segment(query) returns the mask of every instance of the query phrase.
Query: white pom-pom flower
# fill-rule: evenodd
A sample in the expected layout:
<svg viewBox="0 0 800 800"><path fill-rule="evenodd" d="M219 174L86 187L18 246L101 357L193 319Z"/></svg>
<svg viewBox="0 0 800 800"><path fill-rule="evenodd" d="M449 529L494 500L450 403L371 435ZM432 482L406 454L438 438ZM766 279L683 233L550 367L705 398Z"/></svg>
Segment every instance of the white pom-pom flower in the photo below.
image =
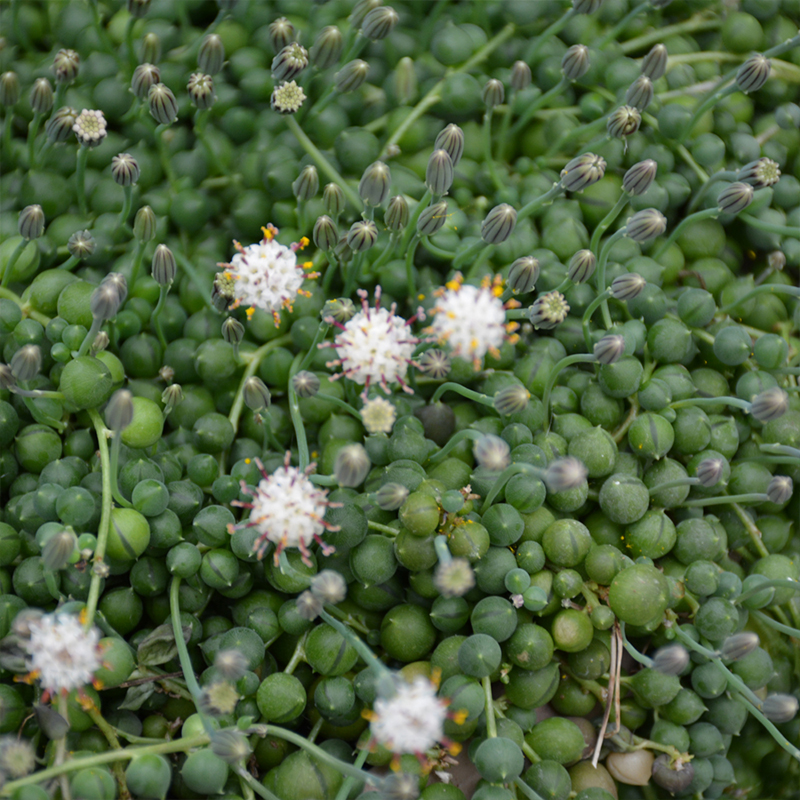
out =
<svg viewBox="0 0 800 800"><path fill-rule="evenodd" d="M248 319L259 308L272 313L278 325L280 321L279 313L283 308L290 312L297 294L308 296L308 292L301 288L305 279L317 277L317 273L308 273L304 271L312 266L310 261L299 265L296 253L308 244L306 237L288 247L277 243L278 229L270 224L262 229L264 236L261 241L244 247L238 242L233 241L237 251L230 263L219 263L225 270L218 274L215 283L216 290L230 302L230 310L241 306L246 307Z"/></svg>
<svg viewBox="0 0 800 800"><path fill-rule="evenodd" d="M363 424L368 433L372 434L381 433L390 434L397 416L395 406L387 400L381 397L377 397L367 401L363 406L360 411Z"/></svg>
<svg viewBox="0 0 800 800"><path fill-rule="evenodd" d="M50 694L67 693L75 689L81 689L92 682L95 674L102 664L102 655L99 643L100 635L97 627L85 631L79 616L62 612L55 612L32 620L29 625L30 635L25 644L28 654L26 665L30 672L30 678L39 680L43 688Z"/></svg>
<svg viewBox="0 0 800 800"><path fill-rule="evenodd" d="M260 460L256 459L256 463L262 475L262 479L254 490L241 480L242 490L252 496L252 502L233 501L232 505L250 509L249 519L238 526L230 526L231 533L237 527L255 528L259 534L252 548L260 560L270 543L276 544L274 559L277 567L281 551L287 548L299 548L305 563L310 563L308 546L316 540L326 555L333 552L333 548L321 541L321 535L326 531L339 530L323 520L328 507L339 507L327 500L327 490L317 487L308 477L315 465L311 465L304 471L289 465L289 453L283 465L271 474L267 474Z"/></svg>
<svg viewBox="0 0 800 800"><path fill-rule="evenodd" d="M335 348L338 358L328 363L328 367L341 366L342 372L333 377L345 377L365 387L361 397L366 400L368 387L378 383L384 391L389 392L389 384L398 383L405 392L413 393L404 381L415 349L420 340L410 332L410 324L417 318L423 318L421 311L408 321L395 314L396 304L387 309L379 307L381 289L377 287L375 293L375 307L369 307L366 291L358 290L362 301L362 309L343 325L330 318L328 319L340 329L333 343L325 343Z"/></svg>
<svg viewBox="0 0 800 800"><path fill-rule="evenodd" d="M487 276L479 287L464 283L461 274L457 274L443 289L437 292L437 303L433 310L433 323L429 329L439 342L448 344L454 355L472 361L476 369L480 368L481 362L487 352L498 358L499 348L507 338L516 341L516 335L512 335L519 325L514 322L506 323L505 307L501 299L503 291L499 277L493 281Z"/></svg>

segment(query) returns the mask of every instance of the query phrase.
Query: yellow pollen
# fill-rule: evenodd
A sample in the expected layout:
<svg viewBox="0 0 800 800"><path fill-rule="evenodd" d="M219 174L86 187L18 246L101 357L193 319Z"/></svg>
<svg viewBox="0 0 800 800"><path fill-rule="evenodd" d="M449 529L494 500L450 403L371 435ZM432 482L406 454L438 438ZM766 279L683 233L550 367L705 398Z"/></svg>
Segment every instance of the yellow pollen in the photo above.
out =
<svg viewBox="0 0 800 800"><path fill-rule="evenodd" d="M249 321L251 319L255 311L255 308L251 306L246 310L246 314Z"/></svg>
<svg viewBox="0 0 800 800"><path fill-rule="evenodd" d="M299 249L304 249L310 242L311 241L305 236L300 239L299 244Z"/></svg>

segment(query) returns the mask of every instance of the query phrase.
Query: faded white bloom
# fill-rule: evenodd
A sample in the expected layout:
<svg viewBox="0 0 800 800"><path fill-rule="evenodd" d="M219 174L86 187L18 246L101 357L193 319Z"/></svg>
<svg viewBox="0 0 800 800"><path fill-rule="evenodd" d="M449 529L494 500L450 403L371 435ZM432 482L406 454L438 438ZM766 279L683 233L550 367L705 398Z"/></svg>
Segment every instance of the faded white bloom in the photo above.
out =
<svg viewBox="0 0 800 800"><path fill-rule="evenodd" d="M107 135L107 124L103 112L98 110L91 110L83 109L75 121L72 127L80 144L86 147L96 147L104 140Z"/></svg>
<svg viewBox="0 0 800 800"><path fill-rule="evenodd" d="M363 406L360 412L363 424L368 433L372 434L381 433L390 434L396 419L396 408L392 403L385 399L380 397L376 397L367 401Z"/></svg>

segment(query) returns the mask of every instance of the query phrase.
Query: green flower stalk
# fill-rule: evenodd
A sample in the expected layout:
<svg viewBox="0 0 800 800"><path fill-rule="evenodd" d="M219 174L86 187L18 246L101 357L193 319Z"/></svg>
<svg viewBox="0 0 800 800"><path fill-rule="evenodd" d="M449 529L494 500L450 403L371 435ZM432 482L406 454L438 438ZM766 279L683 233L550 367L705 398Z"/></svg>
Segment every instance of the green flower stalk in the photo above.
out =
<svg viewBox="0 0 800 800"><path fill-rule="evenodd" d="M120 225L127 226L127 221L130 214L132 199L132 188L137 182L140 175L140 169L135 158L126 152L113 157L111 171L113 180L124 189L124 201L122 210L120 216Z"/></svg>
<svg viewBox="0 0 800 800"><path fill-rule="evenodd" d="M131 508L132 504L122 496L118 486L118 470L121 439L123 430L129 426L133 420L134 411L131 392L125 389L120 389L113 395L106 408L105 414L108 430L113 432L109 468L110 493L117 504L125 508Z"/></svg>
<svg viewBox="0 0 800 800"><path fill-rule="evenodd" d="M645 279L636 273L628 273L618 277L612 282L612 286L598 294L585 310L582 322L582 326L587 350L592 349L592 342L589 327L592 316L598 307L611 298L627 302L628 300L633 299L643 290L647 283Z"/></svg>
<svg viewBox="0 0 800 800"><path fill-rule="evenodd" d="M0 280L0 288L5 289L10 281L14 266L30 241L40 238L44 234L45 218L41 205L33 204L24 208L20 213L18 219L18 230L22 239L10 256L6 263L4 271Z"/></svg>
<svg viewBox="0 0 800 800"><path fill-rule="evenodd" d="M176 260L171 250L163 244L159 244L156 248L152 262L152 276L159 286L159 298L152 315L152 325L163 348L167 346L166 340L161 325L161 315L165 301L176 275Z"/></svg>
<svg viewBox="0 0 800 800"><path fill-rule="evenodd" d="M32 170L35 166L35 141L42 118L51 111L54 105L54 95L52 87L48 79L40 78L34 82L30 97L30 103L34 114L28 128L27 146L28 152L28 168Z"/></svg>

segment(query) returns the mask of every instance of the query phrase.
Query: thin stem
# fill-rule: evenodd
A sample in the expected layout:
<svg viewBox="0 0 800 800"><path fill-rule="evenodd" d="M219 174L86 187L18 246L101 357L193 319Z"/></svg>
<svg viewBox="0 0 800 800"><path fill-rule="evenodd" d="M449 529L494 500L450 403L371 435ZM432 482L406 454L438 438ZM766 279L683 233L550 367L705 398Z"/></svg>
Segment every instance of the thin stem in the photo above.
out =
<svg viewBox="0 0 800 800"><path fill-rule="evenodd" d="M130 277L129 288L132 291L135 285L141 265L145 247L145 241L137 241ZM176 253L175 253L177 260L180 261L183 257ZM203 294L209 294L206 290Z"/></svg>
<svg viewBox="0 0 800 800"><path fill-rule="evenodd" d="M125 31L126 52L128 60L128 64L130 73L133 73L137 66L134 48L133 31L137 18L132 15L128 20Z"/></svg>
<svg viewBox="0 0 800 800"><path fill-rule="evenodd" d="M614 243L625 235L627 230L625 225L608 238L601 249L598 259L596 278L596 288L599 297L605 293L606 285L606 267L609 255ZM608 303L608 297L604 297L601 301L601 312L604 326L608 331L612 324Z"/></svg>
<svg viewBox="0 0 800 800"><path fill-rule="evenodd" d="M749 412L751 405L748 401L733 397L704 398L702 397L693 397L671 403L669 407L675 409L692 406L703 407L713 406L722 403L744 410L745 412Z"/></svg>
<svg viewBox="0 0 800 800"><path fill-rule="evenodd" d="M429 237L427 236L421 238L421 245L432 255L441 260L452 261L455 257L455 253L443 249L431 242Z"/></svg>
<svg viewBox="0 0 800 800"><path fill-rule="evenodd" d="M409 297L413 299L417 297L416 277L414 267L414 257L420 238L419 234L415 233L408 248L405 259L405 263L406 281L409 293Z"/></svg>
<svg viewBox="0 0 800 800"><path fill-rule="evenodd" d="M89 409L88 413L92 421L97 436L102 478L101 513L93 559L94 564L97 568L103 563L110 529L112 505L111 478L111 468L107 440L108 432L98 412L94 409ZM101 574L102 570L93 569L86 605L85 629L90 630L93 623L99 597L102 579Z"/></svg>
<svg viewBox="0 0 800 800"><path fill-rule="evenodd" d="M298 369L298 372L307 370L311 363L315 354L318 352L318 346L325 338L331 326L329 322L322 321L319 326L316 332L310 347Z"/></svg>
<svg viewBox="0 0 800 800"><path fill-rule="evenodd" d="M19 257L30 241L23 238L11 254L6 264L0 283L0 289L5 289L10 281L11 276L14 267Z"/></svg>
<svg viewBox="0 0 800 800"><path fill-rule="evenodd" d="M481 514L486 513L501 490L514 475L521 474L531 475L534 478L543 479L545 471L523 462L520 462L509 465L498 477L487 495L481 508Z"/></svg>
<svg viewBox="0 0 800 800"><path fill-rule="evenodd" d="M160 316L166 299L172 285L171 281L169 284L160 286L159 291L159 296L157 304L151 316L151 322L162 348L166 348L167 344L162 328Z"/></svg>
<svg viewBox="0 0 800 800"><path fill-rule="evenodd" d="M745 223L762 231L776 234L780 236L791 237L796 239L800 239L800 227L785 226L769 223L747 213L741 213L739 216Z"/></svg>
<svg viewBox="0 0 800 800"><path fill-rule="evenodd" d="M249 797L254 797L254 793L258 794L266 800L278 800L280 799L262 784L241 765L231 767L240 779L240 785L243 789L248 789Z"/></svg>
<svg viewBox="0 0 800 800"><path fill-rule="evenodd" d="M601 237L617 217L630 200L630 196L625 191L623 193L608 214L599 222L594 231L588 248L597 255Z"/></svg>
<svg viewBox="0 0 800 800"><path fill-rule="evenodd" d="M650 497L662 491L667 489L685 486L694 486L699 485L700 481L698 478L685 477L672 480L652 487L648 490Z"/></svg>
<svg viewBox="0 0 800 800"><path fill-rule="evenodd" d="M753 588L745 592L733 600L734 605L739 605L745 600L759 593L763 590L769 588L786 588L800 593L800 582L792 579L773 579L763 581Z"/></svg>
<svg viewBox="0 0 800 800"><path fill-rule="evenodd" d="M89 148L79 145L76 163L76 185L79 210L82 217L86 217L88 213L85 191L85 173L88 156Z"/></svg>
<svg viewBox="0 0 800 800"><path fill-rule="evenodd" d="M629 641L626 636L625 623L620 620L620 630L622 639L623 647L633 659L647 668L652 668L654 663L652 659L640 653Z"/></svg>
<svg viewBox="0 0 800 800"><path fill-rule="evenodd" d="M332 404L343 410L361 422L361 414L348 403L341 399L323 392L319 392L314 396Z"/></svg>
<svg viewBox="0 0 800 800"><path fill-rule="evenodd" d="M453 261L453 268L458 270L469 262L474 262L482 251L486 248L491 246L482 239L478 239L464 251L456 256Z"/></svg>
<svg viewBox="0 0 800 800"><path fill-rule="evenodd" d="M794 758L800 762L800 750L788 741L782 733L777 728L759 709L756 705L752 703L745 697L734 694L734 697L745 706L748 710L767 730L779 745Z"/></svg>
<svg viewBox="0 0 800 800"><path fill-rule="evenodd" d="M729 180L734 181L738 174L735 170L720 170L710 176L708 180L703 184L692 199L688 209L688 213L692 214L702 200L706 195L711 186L715 183L722 180Z"/></svg>
<svg viewBox="0 0 800 800"><path fill-rule="evenodd" d="M111 491L114 501L119 505L125 508L132 508L132 504L122 496L118 486L118 469L121 439L121 431L117 431L113 434L110 455L110 469Z"/></svg>
<svg viewBox="0 0 800 800"><path fill-rule="evenodd" d="M435 392L430 401L431 405L438 403L443 395L448 391L453 391L472 401L477 402L489 407L493 407L494 403L493 398L485 394L474 391L454 382L445 382L438 387Z"/></svg>
<svg viewBox="0 0 800 800"><path fill-rule="evenodd" d="M799 641L800 641L800 630L789 626L773 619L770 616L759 610L754 610L749 612L755 615L762 623L776 630L786 634Z"/></svg>
<svg viewBox="0 0 800 800"><path fill-rule="evenodd" d="M497 734L496 717L495 718L491 681L489 676L482 677L482 684L485 700L485 710L486 720L487 738L496 738Z"/></svg>
<svg viewBox="0 0 800 800"><path fill-rule="evenodd" d="M517 214L517 223L531 215L542 206L549 204L552 200L566 191L560 183L555 183L552 188L537 198L535 198L520 209Z"/></svg>
<svg viewBox="0 0 800 800"><path fill-rule="evenodd" d="M303 359L303 354L301 353L296 356L290 369L288 387L288 395L290 415L297 440L299 456L299 467L302 472L308 466L310 459L308 444L297 395L292 379L298 370L299 366Z"/></svg>
<svg viewBox="0 0 800 800"><path fill-rule="evenodd" d="M59 738L56 743L56 750L55 765L59 766L64 763L66 755L66 732L65 735ZM59 695L58 702L58 712L65 720L68 719L68 695L64 689ZM59 777L59 783L63 800L71 800L71 793L69 784L66 774Z"/></svg>
<svg viewBox="0 0 800 800"><path fill-rule="evenodd" d="M468 428L460 431L453 435L444 447L428 459L428 463L438 463L465 439L471 439L474 441L481 439L485 434L473 428Z"/></svg>
<svg viewBox="0 0 800 800"><path fill-rule="evenodd" d="M95 316L89 329L79 349L77 357L85 356L100 330L103 323L103 319L99 317Z"/></svg>
<svg viewBox="0 0 800 800"><path fill-rule="evenodd" d="M184 256L183 254L176 250L174 254L178 263L187 274L192 282L198 290L203 301L208 308L213 308L210 298L210 294L208 291L208 281L203 278L189 259ZM143 242L140 246L144 247Z"/></svg>
<svg viewBox="0 0 800 800"><path fill-rule="evenodd" d="M170 614L174 637L180 664L183 671L183 676L188 688L196 702L199 703L202 691L197 681L183 634L183 628L180 617L179 593L181 577L173 576L170 588Z"/></svg>
<svg viewBox="0 0 800 800"><path fill-rule="evenodd" d="M652 256L653 259L657 261L676 240L686 227L698 221L705 219L718 217L721 212L718 207L714 207L696 212L683 218L679 224L674 228L666 240Z"/></svg>
<svg viewBox="0 0 800 800"><path fill-rule="evenodd" d="M600 38L594 42L592 46L599 50L603 49L608 42L615 40L618 36L636 16L646 9L651 8L651 4L649 0L645 1L634 7L617 23L612 27Z"/></svg>
<svg viewBox="0 0 800 800"><path fill-rule="evenodd" d="M704 101L699 104L696 108L678 140L679 144L683 144L693 129L695 125L701 116L721 100L739 90L738 85L734 83L714 93Z"/></svg>
<svg viewBox="0 0 800 800"><path fill-rule="evenodd" d="M483 136L484 160L493 183L498 191L502 191L504 186L497 172L497 168L492 153L492 143L491 132L493 112L493 108L488 108L484 114L483 127Z"/></svg>
<svg viewBox="0 0 800 800"><path fill-rule="evenodd" d="M720 505L732 503L760 503L769 501L768 495L762 493L745 493L736 495L722 495L692 500L688 500L681 504L681 507L691 508L692 507L703 507L709 505Z"/></svg>
<svg viewBox="0 0 800 800"><path fill-rule="evenodd" d="M170 185L174 190L176 182L176 177L170 154L167 149L167 144L163 136L163 134L170 124L158 124L154 131L154 135L159 155L160 163Z"/></svg>
<svg viewBox="0 0 800 800"><path fill-rule="evenodd" d="M589 329L589 325L591 321L592 316L596 310L605 300L611 296L610 288L606 290L596 296L586 309L582 321L584 340L587 350L593 350L592 341Z"/></svg>
<svg viewBox="0 0 800 800"><path fill-rule="evenodd" d="M292 657L283 672L291 675L300 663L305 660L305 651L304 646L308 636L308 631L304 632L296 644Z"/></svg>
<svg viewBox="0 0 800 800"><path fill-rule="evenodd" d="M548 425L549 415L548 410L549 400L559 374L564 369L573 364L580 363L592 363L596 362L596 358L593 353L585 353L567 356L558 361L549 372L548 379L543 392L542 401L545 421Z"/></svg>
<svg viewBox="0 0 800 800"><path fill-rule="evenodd" d="M517 135L522 129L533 117L540 108L547 103L550 99L561 95L571 82L566 78L562 78L558 83L549 90L541 94L527 106L523 113L510 129L510 133L512 137ZM505 118L510 119L511 113L511 104L509 101L509 109ZM505 140L504 137L501 141L501 145L504 146Z"/></svg>
<svg viewBox="0 0 800 800"><path fill-rule="evenodd" d="M573 7L570 7L563 15L548 26L542 33L537 36L535 44L531 51L527 54L526 59L531 64L535 63L537 57L542 47L556 36L558 32L562 30L573 16L577 13Z"/></svg>
<svg viewBox="0 0 800 800"><path fill-rule="evenodd" d="M348 776L344 781L336 795L335 800L347 800L350 792L356 784L355 780L352 776ZM367 747L363 747L359 752L353 765L357 768L362 768L370 754L370 749Z"/></svg>
<svg viewBox="0 0 800 800"><path fill-rule="evenodd" d="M328 624L340 633L345 639L356 651L365 663L365 664L373 669L379 677L384 676L391 676L391 672L382 661L379 660L366 643L357 636L355 632L343 623L331 615L327 610L323 608L320 613L320 617Z"/></svg>
<svg viewBox="0 0 800 800"><path fill-rule="evenodd" d="M76 256L70 256L66 261L57 267L57 269L61 269L67 271L71 270L80 263L81 259Z"/></svg>
<svg viewBox="0 0 800 800"><path fill-rule="evenodd" d="M120 216L120 226L124 227L127 225L127 221L129 217L132 203L132 185L123 186L124 196L124 201L122 210Z"/></svg>
<svg viewBox="0 0 800 800"><path fill-rule="evenodd" d="M31 170L35 169L35 141L43 114L35 111L33 117L29 125L27 137L28 169Z"/></svg>
<svg viewBox="0 0 800 800"><path fill-rule="evenodd" d="M434 546L439 564L445 564L450 563L453 559L453 557L449 550L447 543L447 537L441 534L434 537Z"/></svg>
<svg viewBox="0 0 800 800"><path fill-rule="evenodd" d="M680 35L708 30L713 30L721 27L723 20L721 16L712 13L712 18L703 13L699 13L689 19L679 23L667 26L656 26L655 30L621 43L620 48L623 55L645 49L674 35Z"/></svg>

